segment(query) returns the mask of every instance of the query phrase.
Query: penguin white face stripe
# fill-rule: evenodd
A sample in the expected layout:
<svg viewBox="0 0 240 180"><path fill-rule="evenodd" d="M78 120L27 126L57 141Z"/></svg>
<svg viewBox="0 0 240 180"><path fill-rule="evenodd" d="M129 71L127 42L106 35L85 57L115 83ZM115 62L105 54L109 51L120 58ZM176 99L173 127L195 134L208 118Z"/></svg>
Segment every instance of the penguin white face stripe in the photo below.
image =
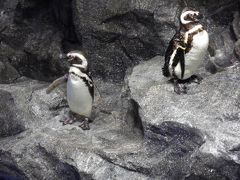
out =
<svg viewBox="0 0 240 180"><path fill-rule="evenodd" d="M85 66L81 64L72 64L72 66L80 68L86 69L86 66Z"/></svg>
<svg viewBox="0 0 240 180"><path fill-rule="evenodd" d="M193 14L199 15L199 12L197 11L187 11L183 13L182 13L180 17L180 20L182 24L187 24L192 22L194 21L189 20L185 20L185 17L189 14L195 15Z"/></svg>

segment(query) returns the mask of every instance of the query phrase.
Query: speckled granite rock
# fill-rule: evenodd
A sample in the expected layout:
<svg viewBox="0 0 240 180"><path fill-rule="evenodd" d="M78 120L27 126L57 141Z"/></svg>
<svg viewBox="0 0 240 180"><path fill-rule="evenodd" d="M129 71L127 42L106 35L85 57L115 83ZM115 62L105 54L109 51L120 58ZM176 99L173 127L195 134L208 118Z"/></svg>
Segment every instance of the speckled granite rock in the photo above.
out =
<svg viewBox="0 0 240 180"><path fill-rule="evenodd" d="M149 61L137 66L133 69L133 73L128 78L132 98L138 103L140 116L142 120L146 138L150 140L159 136L162 137L161 133L161 125L164 123L178 123L196 129L196 132L199 132L204 141L198 150L200 154L208 154L215 157L220 158L234 162L235 164L239 164L240 160L239 148L240 144L240 136L239 132L240 124L240 93L239 89L240 79L239 75L240 71L240 65L238 64L214 75L209 75L202 69L201 73L204 78L200 85L190 84L188 92L186 95L178 95L174 93L172 84L168 83L167 79L161 74L161 68L163 64L163 57L157 57Z"/></svg>

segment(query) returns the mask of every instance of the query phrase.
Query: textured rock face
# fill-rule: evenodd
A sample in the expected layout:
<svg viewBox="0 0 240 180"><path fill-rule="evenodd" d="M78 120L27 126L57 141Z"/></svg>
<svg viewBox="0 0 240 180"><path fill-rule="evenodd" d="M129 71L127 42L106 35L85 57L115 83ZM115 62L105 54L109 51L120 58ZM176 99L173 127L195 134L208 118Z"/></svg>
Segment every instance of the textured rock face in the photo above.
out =
<svg viewBox="0 0 240 180"><path fill-rule="evenodd" d="M237 42L235 44L235 51L236 55L238 58L239 60L240 58L240 29L239 31L240 27L240 19L239 12L236 12L234 15L234 19L232 25L235 36L237 40Z"/></svg>
<svg viewBox="0 0 240 180"><path fill-rule="evenodd" d="M0 85L1 95L5 97L5 102L8 106L0 111L1 115L8 113L9 118L2 117L5 123L0 129L1 135L0 165L2 174L23 177L30 179L50 179L80 179L104 179L108 178L125 179L130 176L134 179L142 178L146 180L146 176L140 172L131 168L125 167L124 162L121 157L138 151L141 146L141 136L135 127L133 122L128 121L128 126L124 120L124 116L132 113L128 109L128 105L127 101L121 100L125 93L121 93L122 86L118 86L113 84L106 84L96 81L99 88L103 92L101 100L97 95L93 116L94 123L91 123L91 131L83 131L77 125L67 126L62 126L59 120L67 117L67 110L64 95L64 91L58 90L49 95L45 95L46 85L36 81L28 80L24 80L14 85ZM21 133L15 129L17 125L25 130ZM11 117L17 112L25 116L17 116ZM12 138L14 130L16 131L16 138ZM9 106L16 107L8 111ZM8 123L9 127L3 126ZM3 138L3 134L8 137ZM12 124L16 126L10 126Z"/></svg>
<svg viewBox="0 0 240 180"><path fill-rule="evenodd" d="M103 77L107 78L111 77L117 81L123 79L126 68L134 65L141 60L147 60L157 54L163 55L169 41L178 27L178 17L180 12L184 6L183 1L160 0L150 1L141 0L139 1L132 0L112 1L107 1L103 0L100 2L97 0L83 1L85 0L73 0L74 21L77 33L82 40L83 49L88 55L91 60L94 74L99 74ZM234 44L235 40L232 36L232 32L230 32L230 26L229 22L232 22L232 13L228 13L235 10L239 2L229 1L208 1L202 2L188 1L189 5L201 10L206 17L204 23L210 33L211 51L211 62L208 66L208 69L213 72L218 69L232 65L236 60L234 53Z"/></svg>
<svg viewBox="0 0 240 180"><path fill-rule="evenodd" d="M197 156L201 154L231 161L235 163L239 170L239 146L240 138L239 134L240 120L239 102L240 104L239 80L240 66L238 65L227 69L223 72L212 75L201 73L205 80L199 85L193 84L189 85L189 89L187 95L178 95L174 93L172 84L168 83L166 79L162 75L160 69L163 57L157 57L152 60L135 67L132 74L129 78L129 86L132 97L139 105L139 111L143 124L145 134L145 138L150 140L154 139L164 139L162 132L162 125L167 123L172 125L169 127L176 127L171 131L182 133L182 126L196 128L194 132L198 132L203 141L201 145L198 149ZM239 175L235 173L232 178L235 179L239 178ZM185 133L191 133L192 131L188 129ZM195 139L195 136L190 135L191 139Z"/></svg>
<svg viewBox="0 0 240 180"><path fill-rule="evenodd" d="M0 180L3 176L18 177L26 179L130 179L199 179L240 179L239 154L239 66L226 68L233 65L239 55L239 16L236 12L238 1L230 0L187 1L188 5L199 8L206 16L204 23L210 34L210 60L205 65L209 71L217 74L201 73L205 78L201 85L189 85L189 95L177 96L173 93L173 88L161 75L162 56L135 67L131 75L131 67L158 54L163 55L168 42L178 27L178 16L184 5L183 1L167 0L110 0L88 0L0 0L0 143ZM95 83L100 90L102 98L97 92L92 118L91 131L83 131L78 127L78 123L70 126L64 126L58 121L67 117L68 109L65 96L65 86L48 95L45 94L47 83L38 80L50 81L66 72L68 64L59 60L59 54L74 49L82 50L87 54ZM124 78L127 68L128 77ZM201 72L205 72L203 66Z"/></svg>
<svg viewBox="0 0 240 180"><path fill-rule="evenodd" d="M178 26L178 16L184 5L183 1L163 0L148 1L142 0L138 1L132 0L110 1L100 0L102 1L91 0L87 1L79 0L53 0L47 1L25 0L3 0L0 5L0 38L1 42L0 47L1 51L0 56L2 62L6 64L8 73L16 69L19 74L15 72L13 78L9 80L4 78L1 82L10 82L21 74L36 79L48 81L62 74L66 71L67 64L63 62L59 61L59 54L74 49L81 49L86 53L93 71L94 76L98 76L107 80L113 80L118 83L124 79L126 69L135 65L143 60L147 60L157 54L163 55L168 42L175 32ZM228 0L226 1L206 1L202 2L188 1L188 5L200 9L206 16L204 23L209 30L211 43L211 60L207 65L209 70L213 72L233 64L236 60L234 53L234 44L236 40L230 30L230 25L233 19L233 12L237 11L238 1Z"/></svg>
<svg viewBox="0 0 240 180"><path fill-rule="evenodd" d="M0 136L9 136L17 134L23 131L25 129L19 121L21 118L17 118L17 114L18 114L14 100L10 93L6 91L1 90L0 97L1 98L0 105L0 112L1 116L0 120L1 124Z"/></svg>
<svg viewBox="0 0 240 180"><path fill-rule="evenodd" d="M52 94L46 95L45 92L47 84L27 79L21 79L18 83L7 85L0 85L0 95L5 98L3 104L8 106L3 108L0 114L8 128L4 126L0 127L1 136L0 141L0 175L19 177L26 179L71 179L126 179L130 177L134 179L239 179L239 102L239 66L229 68L224 72L213 75L207 74L201 85L190 85L188 95L179 96L174 94L172 85L167 83L160 73L161 65L160 61L162 57L158 57L134 68L132 74L127 78L129 89L121 84L107 83L97 79L94 80L101 92L101 98L96 93L96 101L94 105L93 120L90 131L82 131L77 124L64 126L58 121L67 117L68 109L64 95L65 87L55 90ZM2 116L7 112L8 119ZM128 101L129 94L132 100Z"/></svg>
<svg viewBox="0 0 240 180"><path fill-rule="evenodd" d="M62 51L62 42L68 38L63 28L60 28L61 24L57 25L55 17L51 8L51 3L47 1L35 1L31 0L25 1L17 1L3 0L0 5L0 23L1 27L0 32L0 42L1 40L0 48L1 50L0 55L1 61L5 64L7 73L15 79L20 76L15 72L16 70L20 75L24 75L32 78L44 80L49 80L49 78L63 73L66 68L66 64L64 67L64 63L59 61L59 55ZM1 81L12 82L6 78ZM59 8L62 3L58 3ZM68 29L72 29L70 25Z"/></svg>

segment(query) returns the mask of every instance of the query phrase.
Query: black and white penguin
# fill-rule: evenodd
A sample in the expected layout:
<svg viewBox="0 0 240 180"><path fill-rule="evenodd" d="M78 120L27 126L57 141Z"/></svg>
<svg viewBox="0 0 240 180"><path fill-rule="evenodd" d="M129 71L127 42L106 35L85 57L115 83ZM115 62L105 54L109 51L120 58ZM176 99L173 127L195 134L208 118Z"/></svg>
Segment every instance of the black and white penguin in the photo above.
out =
<svg viewBox="0 0 240 180"><path fill-rule="evenodd" d="M91 115L93 102L94 100L94 85L92 79L88 70L88 61L80 51L72 51L67 54L68 61L72 64L69 70L67 82L67 99L69 107L72 112L76 114L84 117L84 120L82 125L81 126L83 130L89 129L89 119ZM71 123L72 123L72 119L63 122L64 124Z"/></svg>
<svg viewBox="0 0 240 180"><path fill-rule="evenodd" d="M62 120L63 124L63 125L70 124L74 123L75 119L79 118L82 119L83 117L83 121L80 126L83 130L87 130L90 129L89 124L89 119L91 115L93 102L94 100L94 85L88 69L88 62L87 60L81 51L72 51L64 55L61 56L61 59L68 59L71 65L69 71L65 76L61 77L56 80L50 85L49 86L46 91L47 95L49 93L63 82L67 82L67 99L70 110L70 115L68 119Z"/></svg>
<svg viewBox="0 0 240 180"><path fill-rule="evenodd" d="M165 63L163 69L163 75L167 77L171 77L174 82L174 91L178 94L182 93L186 93L186 87L179 84L184 82L184 80L192 79L197 80L196 82L200 82L202 78L198 76L194 75L195 72L202 63L204 59L207 52L209 41L209 37L207 32L199 21L203 16L197 11L189 8L185 8L182 12L180 16L180 27L179 29L169 43L169 45L165 54Z"/></svg>

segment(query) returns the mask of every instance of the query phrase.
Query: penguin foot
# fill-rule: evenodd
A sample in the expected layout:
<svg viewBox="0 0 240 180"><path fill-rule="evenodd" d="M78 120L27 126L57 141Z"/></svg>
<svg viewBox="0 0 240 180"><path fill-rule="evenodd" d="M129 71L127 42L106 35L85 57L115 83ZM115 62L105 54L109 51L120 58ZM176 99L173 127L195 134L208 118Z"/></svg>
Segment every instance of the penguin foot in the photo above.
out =
<svg viewBox="0 0 240 180"><path fill-rule="evenodd" d="M64 120L60 120L60 123L61 121L63 126L69 124L73 124L74 122L74 120L70 118L68 118Z"/></svg>
<svg viewBox="0 0 240 180"><path fill-rule="evenodd" d="M187 94L187 88L184 84L180 84L178 81L174 81L174 92L177 94Z"/></svg>
<svg viewBox="0 0 240 180"><path fill-rule="evenodd" d="M89 119L87 118L83 119L85 120L78 126L82 128L82 130L90 130L89 121Z"/></svg>
<svg viewBox="0 0 240 180"><path fill-rule="evenodd" d="M197 75L192 75L191 77L191 81L195 83L200 84L203 79L201 76Z"/></svg>

